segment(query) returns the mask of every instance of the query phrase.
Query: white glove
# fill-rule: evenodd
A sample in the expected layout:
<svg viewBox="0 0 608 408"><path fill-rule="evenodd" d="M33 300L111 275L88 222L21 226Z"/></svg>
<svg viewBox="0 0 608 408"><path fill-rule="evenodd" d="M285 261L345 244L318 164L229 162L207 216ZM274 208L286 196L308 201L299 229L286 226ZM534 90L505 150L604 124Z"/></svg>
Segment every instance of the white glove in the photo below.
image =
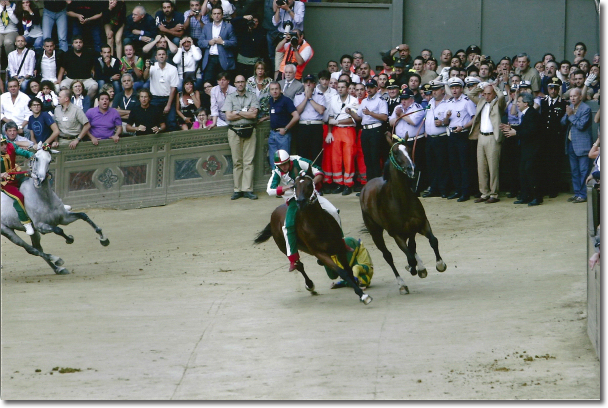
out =
<svg viewBox="0 0 608 408"><path fill-rule="evenodd" d="M589 87L596 78L596 75L591 73L587 76L587 77L584 83L585 86Z"/></svg>
<svg viewBox="0 0 608 408"><path fill-rule="evenodd" d="M329 118L328 123L330 125L337 125L338 123L338 121L334 118Z"/></svg>
<svg viewBox="0 0 608 408"><path fill-rule="evenodd" d="M487 82L482 82L478 84L478 87L483 90L483 89L489 85L491 85Z"/></svg>
<svg viewBox="0 0 608 408"><path fill-rule="evenodd" d="M333 142L334 138L332 134L333 133L328 133L325 139L325 142L329 144L332 142Z"/></svg>

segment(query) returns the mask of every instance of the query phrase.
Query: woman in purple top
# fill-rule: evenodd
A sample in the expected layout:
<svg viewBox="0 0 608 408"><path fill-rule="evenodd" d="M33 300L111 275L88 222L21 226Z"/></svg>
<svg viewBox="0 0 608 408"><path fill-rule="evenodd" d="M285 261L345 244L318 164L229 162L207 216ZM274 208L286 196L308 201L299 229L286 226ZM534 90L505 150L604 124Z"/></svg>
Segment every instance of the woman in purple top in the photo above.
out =
<svg viewBox="0 0 608 408"><path fill-rule="evenodd" d="M117 144L122 130L122 121L116 109L110 107L110 95L106 92L102 92L99 96L99 106L94 108L89 109L86 113L88 119L91 126L88 135L94 145L98 145L99 140L112 138Z"/></svg>

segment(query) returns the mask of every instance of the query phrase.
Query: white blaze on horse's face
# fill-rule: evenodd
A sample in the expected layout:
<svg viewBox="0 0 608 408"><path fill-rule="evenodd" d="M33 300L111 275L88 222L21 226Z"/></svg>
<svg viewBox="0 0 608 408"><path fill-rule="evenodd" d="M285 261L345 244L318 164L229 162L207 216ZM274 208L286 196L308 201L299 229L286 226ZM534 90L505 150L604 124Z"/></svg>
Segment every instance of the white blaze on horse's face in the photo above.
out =
<svg viewBox="0 0 608 408"><path fill-rule="evenodd" d="M408 163L406 167L407 174L411 179L414 175L414 164L411 159L408 153L405 145L401 144L397 148L402 152L406 159Z"/></svg>
<svg viewBox="0 0 608 408"><path fill-rule="evenodd" d="M42 149L37 151L32 159L31 166L31 178L33 179L35 188L39 188L46 177L47 172L51 161L51 153Z"/></svg>

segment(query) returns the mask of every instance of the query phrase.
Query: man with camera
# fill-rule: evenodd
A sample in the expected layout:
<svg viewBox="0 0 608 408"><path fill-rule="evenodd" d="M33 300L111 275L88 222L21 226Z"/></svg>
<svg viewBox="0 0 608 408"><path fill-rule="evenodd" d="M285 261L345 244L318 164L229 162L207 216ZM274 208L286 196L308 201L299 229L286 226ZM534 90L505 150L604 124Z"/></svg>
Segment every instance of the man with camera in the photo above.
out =
<svg viewBox="0 0 608 408"><path fill-rule="evenodd" d="M266 52L265 41L265 35L259 24L259 18L255 15L246 15L241 17L236 17L232 19L232 24L234 28L237 39L237 46L236 69L237 75L242 75L248 78L254 74L254 66L259 60L264 58Z"/></svg>
<svg viewBox="0 0 608 408"><path fill-rule="evenodd" d="M207 1L204 2L205 9L201 9L201 0L190 0L190 9L184 12L184 31L185 35L189 36L194 40L194 45L198 45L198 40L202 34L202 29L205 23L206 22L202 20L205 15L207 6ZM209 19L205 17L207 20Z"/></svg>
<svg viewBox="0 0 608 408"><path fill-rule="evenodd" d="M305 67L314 55L314 51L308 42L304 38L304 33L298 29L284 34L284 38L279 42L275 51L283 53L283 58L279 67L279 71L284 77L285 66L288 64L292 64L296 66L296 72L295 77L297 80L301 80Z"/></svg>
<svg viewBox="0 0 608 408"><path fill-rule="evenodd" d="M230 199L235 200L244 197L254 200L258 198L253 192L253 183L254 167L253 163L256 147L256 134L255 127L259 104L255 94L246 90L246 78L242 75L237 75L234 81L237 92L228 94L222 107L229 125L228 139L232 154L233 166L234 192Z"/></svg>

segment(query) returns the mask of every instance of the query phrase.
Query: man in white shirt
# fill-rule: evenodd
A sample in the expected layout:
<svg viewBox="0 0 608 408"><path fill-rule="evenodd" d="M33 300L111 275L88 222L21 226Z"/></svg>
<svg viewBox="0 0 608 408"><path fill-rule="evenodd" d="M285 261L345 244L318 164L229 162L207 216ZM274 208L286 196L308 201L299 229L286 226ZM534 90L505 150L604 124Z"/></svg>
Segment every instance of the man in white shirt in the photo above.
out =
<svg viewBox="0 0 608 408"><path fill-rule="evenodd" d="M226 114L222 109L227 96L237 91L237 89L233 86L229 85L229 74L226 72L220 72L217 77L217 81L218 85L214 86L211 91L211 118L214 122L208 127L211 129L216 126L228 126Z"/></svg>
<svg viewBox="0 0 608 408"><path fill-rule="evenodd" d="M65 70L63 67L63 51L57 50L53 39L47 37L43 44L43 50L36 50L36 61L35 76L41 77L41 81L49 80L55 84L55 92L58 93L60 84L63 78Z"/></svg>
<svg viewBox="0 0 608 408"><path fill-rule="evenodd" d="M17 79L9 79L8 84L8 91L0 96L0 116L3 126L3 134L4 132L4 124L12 121L16 123L18 127L18 134L30 138L30 133L28 127L27 129L28 120L32 113L28 106L30 99L27 95L19 90L19 83Z"/></svg>
<svg viewBox="0 0 608 408"><path fill-rule="evenodd" d="M176 114L174 101L176 96L179 79L177 68L170 64L167 64L167 54L166 50L161 48L156 50L156 56L157 62L151 67L149 61L146 61L145 69L143 75L145 80L150 79L150 89L152 96L151 105L159 107L163 109L163 113L166 117L167 126L169 131L178 130L176 119Z"/></svg>
<svg viewBox="0 0 608 408"><path fill-rule="evenodd" d="M16 49L8 54L7 78L13 78L17 79L21 87L21 91L25 92L30 79L34 76L34 70L36 61L35 58L35 52L26 48L26 39L22 36L18 36L15 41L15 45Z"/></svg>
<svg viewBox="0 0 608 408"><path fill-rule="evenodd" d="M349 75L350 79L352 83L360 83L360 77L356 74L350 70L350 68L353 62L353 57L347 54L345 54L340 58L340 62L342 69L339 71L331 74L331 78L339 79L340 75L345 74Z"/></svg>
<svg viewBox="0 0 608 408"><path fill-rule="evenodd" d="M197 64L202 58L202 51L195 45L194 45L191 37L185 37L180 40L180 46L173 58L173 62L178 69L179 80L178 85L178 92L181 92L184 78L184 72L186 73L186 77L196 80L197 75ZM201 84L200 75L198 75L199 81L198 79L195 87L200 87Z"/></svg>

